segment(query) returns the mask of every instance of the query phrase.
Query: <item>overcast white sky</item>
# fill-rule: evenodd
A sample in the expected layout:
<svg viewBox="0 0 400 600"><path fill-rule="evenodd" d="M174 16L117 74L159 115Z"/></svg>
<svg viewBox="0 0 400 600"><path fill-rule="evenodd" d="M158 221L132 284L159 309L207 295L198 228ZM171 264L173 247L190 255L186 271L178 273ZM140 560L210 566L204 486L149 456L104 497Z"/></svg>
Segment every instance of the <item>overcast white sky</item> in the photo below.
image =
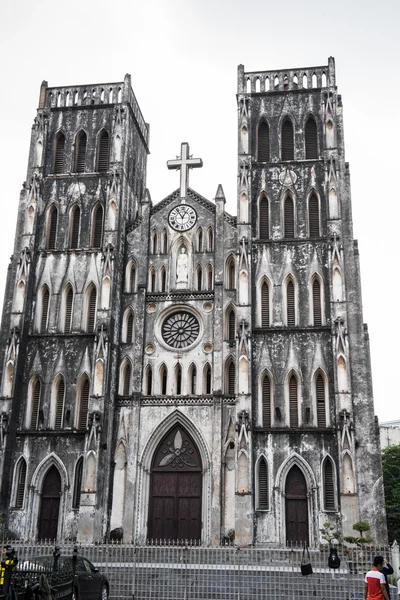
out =
<svg viewBox="0 0 400 600"><path fill-rule="evenodd" d="M324 65L330 55L335 57L339 92L343 97L346 153L351 168L354 236L359 242L363 286L364 320L369 326L376 412L382 421L400 418L399 388L397 382L400 330L397 269L399 254L399 185L396 179L400 162L398 106L400 99L399 57L400 2L396 0L360 0L327 2L312 0L278 2L255 0L143 0L86 0L63 2L55 0L0 0L0 118L1 122L0 165L2 214L0 220L0 304L3 298L7 267L12 251L20 189L25 178L31 126L36 113L40 83L45 78L51 86L122 81L126 71L132 74L132 85L146 121L151 123L147 186L155 203L178 187L178 174L167 170L165 163L179 153L181 141L188 141L193 155L203 159L204 167L191 172L190 186L211 200L220 182L223 186L230 211L236 215L236 171L237 133L236 90L237 65L242 63L248 71Z"/></svg>

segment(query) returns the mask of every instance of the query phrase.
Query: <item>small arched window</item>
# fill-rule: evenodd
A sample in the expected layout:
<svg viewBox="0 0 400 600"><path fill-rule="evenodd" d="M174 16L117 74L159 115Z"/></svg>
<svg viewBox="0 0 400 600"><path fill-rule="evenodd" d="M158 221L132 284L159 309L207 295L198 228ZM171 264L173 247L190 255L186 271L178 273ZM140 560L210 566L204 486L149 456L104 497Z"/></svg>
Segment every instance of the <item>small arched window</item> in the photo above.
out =
<svg viewBox="0 0 400 600"><path fill-rule="evenodd" d="M132 373L130 361L126 360L122 370L122 394L123 396L127 396L130 394L131 378Z"/></svg>
<svg viewBox="0 0 400 600"><path fill-rule="evenodd" d="M160 277L160 291L163 293L167 292L166 291L166 270L164 266L161 268Z"/></svg>
<svg viewBox="0 0 400 600"><path fill-rule="evenodd" d="M293 281L290 278L287 283L286 290L287 326L290 327L295 327L296 323L295 304L295 289Z"/></svg>
<svg viewBox="0 0 400 600"><path fill-rule="evenodd" d="M334 471L333 464L330 458L328 457L324 460L323 473L324 497L324 510L329 511L335 511L335 502Z"/></svg>
<svg viewBox="0 0 400 600"><path fill-rule="evenodd" d="M92 214L92 242L91 244L92 248L101 248L103 235L103 212L104 214L103 208L101 204L96 204Z"/></svg>
<svg viewBox="0 0 400 600"><path fill-rule="evenodd" d="M195 365L191 365L190 369L189 370L189 375L190 393L192 394L196 394L197 392L197 369Z"/></svg>
<svg viewBox="0 0 400 600"><path fill-rule="evenodd" d="M152 293L156 291L156 272L154 266L151 266L149 272L149 291Z"/></svg>
<svg viewBox="0 0 400 600"><path fill-rule="evenodd" d="M34 430L38 429L38 423L40 406L41 390L41 384L39 379L35 379L31 387L31 405L30 418L29 429Z"/></svg>
<svg viewBox="0 0 400 600"><path fill-rule="evenodd" d="M202 252L203 250L203 233L202 228L199 228L197 234L197 250L198 252Z"/></svg>
<svg viewBox="0 0 400 600"><path fill-rule="evenodd" d="M44 285L42 289L41 302L40 330L40 333L43 334L47 332L48 323L49 305L49 289L47 285Z"/></svg>
<svg viewBox="0 0 400 600"><path fill-rule="evenodd" d="M211 366L207 363L204 369L204 386L205 394L208 395L212 393L212 375Z"/></svg>
<svg viewBox="0 0 400 600"><path fill-rule="evenodd" d="M88 378L84 377L83 381L81 383L79 391L79 395L78 404L79 408L77 422L77 428L82 429L86 428L87 424L87 419L89 403L89 394L90 386Z"/></svg>
<svg viewBox="0 0 400 600"><path fill-rule="evenodd" d="M97 159L97 171L103 173L108 171L109 165L109 134L104 128L100 133L98 138Z"/></svg>
<svg viewBox="0 0 400 600"><path fill-rule="evenodd" d="M318 159L318 146L317 127L315 119L311 115L307 121L305 127L305 141L306 159Z"/></svg>
<svg viewBox="0 0 400 600"><path fill-rule="evenodd" d="M316 378L316 392L317 414L317 426L322 428L326 428L326 414L325 391L325 385L323 376L319 372Z"/></svg>
<svg viewBox="0 0 400 600"><path fill-rule="evenodd" d="M97 291L96 287L92 284L87 292L87 306L86 325L86 329L87 333L94 333L95 329L96 316L97 298Z"/></svg>
<svg viewBox="0 0 400 600"><path fill-rule="evenodd" d="M314 194L312 194L309 199L308 211L309 221L309 234L310 238L318 238L320 235L319 210L319 204L317 196Z"/></svg>
<svg viewBox="0 0 400 600"><path fill-rule="evenodd" d="M69 245L70 249L77 249L79 244L80 219L81 215L81 211L79 206L75 205L72 209L70 215L70 224Z"/></svg>
<svg viewBox="0 0 400 600"><path fill-rule="evenodd" d="M15 474L15 508L22 508L24 503L26 480L27 464L25 459L22 456L18 463Z"/></svg>
<svg viewBox="0 0 400 600"><path fill-rule="evenodd" d="M133 343L134 339L134 315L132 310L129 310L128 314L126 318L126 343Z"/></svg>
<svg viewBox="0 0 400 600"><path fill-rule="evenodd" d="M208 265L206 268L206 276L207 290L211 291L213 288L213 270L211 265Z"/></svg>
<svg viewBox="0 0 400 600"><path fill-rule="evenodd" d="M264 458L262 457L259 462L258 467L258 508L261 510L268 510L269 506L268 481L268 471L267 464Z"/></svg>
<svg viewBox="0 0 400 600"><path fill-rule="evenodd" d="M176 389L176 395L181 395L182 391L182 368L179 362L175 369Z"/></svg>
<svg viewBox="0 0 400 600"><path fill-rule="evenodd" d="M80 457L76 463L74 481L73 495L72 508L77 510L80 506L80 500L82 484L83 462L83 457Z"/></svg>
<svg viewBox="0 0 400 600"><path fill-rule="evenodd" d="M319 279L316 276L313 281L312 288L313 312L313 325L318 326L322 325L322 317L321 294L321 288Z"/></svg>
<svg viewBox="0 0 400 600"><path fill-rule="evenodd" d="M160 372L161 393L161 394L166 396L167 392L168 374L168 371L166 365L162 365Z"/></svg>
<svg viewBox="0 0 400 600"><path fill-rule="evenodd" d="M151 253L153 254L157 254L157 232L153 232L151 239Z"/></svg>
<svg viewBox="0 0 400 600"><path fill-rule="evenodd" d="M228 260L226 266L226 288L230 290L236 289L236 272L235 259L232 255Z"/></svg>
<svg viewBox="0 0 400 600"><path fill-rule="evenodd" d="M270 326L270 304L269 287L268 282L264 281L261 286L261 327L265 328Z"/></svg>
<svg viewBox="0 0 400 600"><path fill-rule="evenodd" d="M166 230L164 230L162 234L162 239L161 237L162 243L162 247L161 251L163 254L167 254L168 250L168 235Z"/></svg>
<svg viewBox="0 0 400 600"><path fill-rule="evenodd" d="M262 380L262 424L264 428L271 428L271 383L269 375L265 374Z"/></svg>
<svg viewBox="0 0 400 600"><path fill-rule="evenodd" d="M298 406L298 385L296 375L292 374L289 379L289 423L290 427L295 428L299 427Z"/></svg>
<svg viewBox="0 0 400 600"><path fill-rule="evenodd" d="M152 369L150 365L148 365L146 369L145 381L146 389L146 395L150 395L152 394L153 380L152 373Z"/></svg>
<svg viewBox="0 0 400 600"><path fill-rule="evenodd" d="M211 252L213 251L214 241L213 230L211 227L208 229L207 236L208 240L207 243L207 248L209 252Z"/></svg>
<svg viewBox="0 0 400 600"><path fill-rule="evenodd" d="M73 297L73 290L71 285L68 286L65 292L65 312L64 329L64 333L68 334L71 332L72 324L72 319Z"/></svg>
<svg viewBox="0 0 400 600"><path fill-rule="evenodd" d="M132 263L130 270L129 287L128 291L131 291L129 292L134 293L136 290L136 264L134 263Z"/></svg>
<svg viewBox="0 0 400 600"><path fill-rule="evenodd" d="M201 291L202 287L202 267L200 266L198 266L196 272L196 289L199 291Z"/></svg>
<svg viewBox="0 0 400 600"><path fill-rule="evenodd" d="M228 310L227 317L227 340L230 342L234 342L236 338L236 317L234 309L232 307Z"/></svg>
<svg viewBox="0 0 400 600"><path fill-rule="evenodd" d="M55 139L54 151L53 174L60 174L64 173L65 144L65 137L62 132L58 132Z"/></svg>
<svg viewBox="0 0 400 600"><path fill-rule="evenodd" d="M295 226L294 217L294 204L293 200L291 196L286 196L284 203L284 237L290 239L294 238L294 224Z"/></svg>
<svg viewBox="0 0 400 600"><path fill-rule="evenodd" d="M264 194L259 201L259 234L260 240L269 240L269 204L268 199Z"/></svg>
<svg viewBox="0 0 400 600"><path fill-rule="evenodd" d="M258 127L258 154L257 152L259 162L270 162L270 141L269 128L268 124L263 120Z"/></svg>
<svg viewBox="0 0 400 600"><path fill-rule="evenodd" d="M290 119L286 118L282 124L282 136L281 140L282 146L282 160L287 161L294 160L294 136L293 125Z"/></svg>
<svg viewBox="0 0 400 600"><path fill-rule="evenodd" d="M47 244L47 249L52 250L56 248L57 227L58 221L58 211L56 206L52 205L49 211L48 218Z"/></svg>
<svg viewBox="0 0 400 600"><path fill-rule="evenodd" d="M87 137L85 131L81 130L76 137L75 148L75 173L84 173L86 164L86 155Z"/></svg>
<svg viewBox="0 0 400 600"><path fill-rule="evenodd" d="M55 390L55 400L54 423L54 428L57 430L61 430L63 426L64 405L65 399L65 383L64 379L61 375L56 383Z"/></svg>
<svg viewBox="0 0 400 600"><path fill-rule="evenodd" d="M235 394L236 382L236 371L234 362L231 358L227 364L226 373L226 384L225 386L226 394L230 395L234 395Z"/></svg>

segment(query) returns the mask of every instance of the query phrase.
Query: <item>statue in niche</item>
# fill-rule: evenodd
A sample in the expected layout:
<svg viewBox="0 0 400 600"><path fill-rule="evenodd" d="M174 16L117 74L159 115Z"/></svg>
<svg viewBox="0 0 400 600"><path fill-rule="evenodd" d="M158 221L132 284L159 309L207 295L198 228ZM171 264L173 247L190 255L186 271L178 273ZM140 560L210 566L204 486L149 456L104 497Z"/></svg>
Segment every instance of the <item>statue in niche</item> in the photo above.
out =
<svg viewBox="0 0 400 600"><path fill-rule="evenodd" d="M187 288L188 282L188 257L185 246L182 246L179 251L177 262L176 272L177 282L177 288Z"/></svg>

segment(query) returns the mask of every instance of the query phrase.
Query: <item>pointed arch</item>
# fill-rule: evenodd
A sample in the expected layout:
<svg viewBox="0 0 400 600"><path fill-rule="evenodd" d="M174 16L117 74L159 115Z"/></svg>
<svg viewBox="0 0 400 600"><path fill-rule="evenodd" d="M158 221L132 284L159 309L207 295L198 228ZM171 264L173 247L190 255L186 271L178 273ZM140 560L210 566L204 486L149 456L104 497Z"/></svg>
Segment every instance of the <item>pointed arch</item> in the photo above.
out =
<svg viewBox="0 0 400 600"><path fill-rule="evenodd" d="M162 233L161 234L161 253L163 254L167 254L168 252L168 234L166 229L163 229Z"/></svg>
<svg viewBox="0 0 400 600"><path fill-rule="evenodd" d="M211 365L207 362L204 367L203 372L203 385L204 395L208 395L212 394L212 370Z"/></svg>
<svg viewBox="0 0 400 600"><path fill-rule="evenodd" d="M64 289L62 299L61 319L62 319L63 332L66 334L72 333L71 332L73 320L73 314L74 292L71 284L67 284L67 285Z"/></svg>
<svg viewBox="0 0 400 600"><path fill-rule="evenodd" d="M287 194L284 200L283 208L284 210L284 238L291 239L295 238L295 218L294 201L293 197L289 194Z"/></svg>
<svg viewBox="0 0 400 600"><path fill-rule="evenodd" d="M7 363L4 375L3 384L3 396L7 397L11 397L13 392L14 372L14 364L15 366L14 360L11 360Z"/></svg>
<svg viewBox="0 0 400 600"><path fill-rule="evenodd" d="M131 307L128 307L124 314L122 332L122 342L125 343L132 344L134 341L134 313Z"/></svg>
<svg viewBox="0 0 400 600"><path fill-rule="evenodd" d="M225 339L233 345L236 339L236 314L233 305L229 305L225 313Z"/></svg>
<svg viewBox="0 0 400 600"><path fill-rule="evenodd" d="M157 254L158 242L158 238L156 229L155 231L154 229L151 235L151 246L150 253L153 254Z"/></svg>
<svg viewBox="0 0 400 600"><path fill-rule="evenodd" d="M179 361L175 367L175 394L177 395L181 395L182 393L182 386L183 382L182 371L182 367Z"/></svg>
<svg viewBox="0 0 400 600"><path fill-rule="evenodd" d="M78 381L77 388L77 394L75 416L75 427L78 429L85 429L87 426L87 420L89 405L90 382L87 375L83 374Z"/></svg>
<svg viewBox="0 0 400 600"><path fill-rule="evenodd" d="M17 312L21 312L23 311L25 296L25 289L26 289L24 280L20 280L18 283L16 290L15 297L15 311Z"/></svg>
<svg viewBox="0 0 400 600"><path fill-rule="evenodd" d="M64 173L65 148L65 136L61 130L56 134L55 138L53 156L53 174L60 174Z"/></svg>
<svg viewBox="0 0 400 600"><path fill-rule="evenodd" d="M136 261L132 260L127 263L125 278L126 284L126 293L136 293L137 277L137 268Z"/></svg>
<svg viewBox="0 0 400 600"><path fill-rule="evenodd" d="M98 134L97 147L97 171L101 173L107 172L109 168L109 135L106 129L102 129Z"/></svg>
<svg viewBox="0 0 400 600"><path fill-rule="evenodd" d="M315 394L316 406L316 413L317 427L324 428L328 426L327 409L327 380L325 375L321 370L317 370L314 377Z"/></svg>
<svg viewBox="0 0 400 600"><path fill-rule="evenodd" d="M120 440L117 444L114 456L114 472L112 493L113 495L113 499L110 524L110 529L112 530L116 528L122 527L125 506L127 459L126 447L123 440Z"/></svg>
<svg viewBox="0 0 400 600"><path fill-rule="evenodd" d="M14 470L13 483L13 490L11 506L17 509L22 509L24 505L25 493L26 487L26 483L27 463L24 457L22 455L18 460L16 464Z"/></svg>
<svg viewBox="0 0 400 600"><path fill-rule="evenodd" d="M337 371L338 389L339 392L348 392L348 386L347 367L347 363L345 357L341 354L338 359L338 369Z"/></svg>
<svg viewBox="0 0 400 600"><path fill-rule="evenodd" d="M149 292L152 293L156 292L156 273L154 265L151 265L149 269L148 282L148 284Z"/></svg>
<svg viewBox="0 0 400 600"><path fill-rule="evenodd" d="M294 160L294 133L293 124L290 118L287 115L282 122L281 131L281 155L283 161L290 161Z"/></svg>
<svg viewBox="0 0 400 600"><path fill-rule="evenodd" d="M213 269L211 264L208 264L206 267L206 273L205 271L206 281L206 287L208 291L212 291L213 289Z"/></svg>
<svg viewBox="0 0 400 600"><path fill-rule="evenodd" d="M164 362L162 363L159 370L160 388L160 393L165 396L168 392L168 369Z"/></svg>
<svg viewBox="0 0 400 600"><path fill-rule="evenodd" d="M189 385L189 393L194 395L198 394L197 383L197 368L195 364L191 362L188 373L189 375L188 381Z"/></svg>
<svg viewBox="0 0 400 600"><path fill-rule="evenodd" d="M203 272L202 269L201 265L198 265L196 269L196 290L201 291L202 289Z"/></svg>
<svg viewBox="0 0 400 600"><path fill-rule="evenodd" d="M332 458L328 455L323 459L322 466L323 502L324 511L330 512L334 512L337 508L336 495L336 487L335 483L336 479L336 469L335 464Z"/></svg>
<svg viewBox="0 0 400 600"><path fill-rule="evenodd" d="M317 124L315 119L313 115L309 115L305 125L305 155L306 159L318 159L318 139Z"/></svg>
<svg viewBox="0 0 400 600"><path fill-rule="evenodd" d="M336 302L341 302L343 299L343 291L342 278L341 271L339 267L335 267L333 271L332 283L333 291L333 300Z"/></svg>
<svg viewBox="0 0 400 600"><path fill-rule="evenodd" d="M66 389L64 376L62 374L58 374L54 379L53 383L52 396L50 420L50 426L56 430L61 430L63 427L64 412L65 398L65 391Z"/></svg>
<svg viewBox="0 0 400 600"><path fill-rule="evenodd" d="M73 490L72 509L79 509L80 505L81 494L82 488L83 464L83 457L81 456L77 461L75 466L74 473L74 485Z"/></svg>
<svg viewBox="0 0 400 600"><path fill-rule="evenodd" d="M345 451L342 457L342 471L343 489L343 493L348 494L352 494L356 493L354 472L353 463L352 457L350 456L349 452Z"/></svg>
<svg viewBox="0 0 400 600"><path fill-rule="evenodd" d="M214 248L214 235L213 228L210 226L207 231L207 251L209 252L213 252Z"/></svg>
<svg viewBox="0 0 400 600"><path fill-rule="evenodd" d="M331 118L328 118L326 122L326 144L327 148L331 148L335 147L335 129L333 121Z"/></svg>
<svg viewBox="0 0 400 600"><path fill-rule="evenodd" d="M268 240L270 237L270 224L269 205L269 201L267 196L263 193L259 199L259 236L260 240Z"/></svg>
<svg viewBox="0 0 400 600"><path fill-rule="evenodd" d="M225 265L225 284L226 289L231 290L236 289L236 262L235 258L232 253L227 259Z"/></svg>
<svg viewBox="0 0 400 600"><path fill-rule="evenodd" d="M260 287L260 323L261 327L265 328L270 326L270 309L271 305L270 290L269 280L265 277L261 280Z"/></svg>
<svg viewBox="0 0 400 600"><path fill-rule="evenodd" d="M44 284L41 289L39 295L38 309L39 317L38 326L39 324L39 332L42 334L46 333L48 329L49 313L50 292L47 284Z"/></svg>
<svg viewBox="0 0 400 600"><path fill-rule="evenodd" d="M77 134L75 140L75 165L74 163L76 173L84 173L86 166L86 154L87 140L87 136L84 130L80 130Z"/></svg>
<svg viewBox="0 0 400 600"><path fill-rule="evenodd" d="M287 327L295 327L297 324L297 316L296 287L296 282L293 276L289 275L286 279L284 289L285 293L284 298L286 306L285 305L286 323Z"/></svg>
<svg viewBox="0 0 400 600"><path fill-rule="evenodd" d="M201 253L202 251L203 253L203 232L202 227L199 227L197 230L196 236L197 248L197 252Z"/></svg>
<svg viewBox="0 0 400 600"><path fill-rule="evenodd" d="M294 371L291 371L288 376L287 383L288 390L289 410L289 427L294 428L299 427L299 387L299 379L297 375Z"/></svg>
<svg viewBox="0 0 400 600"><path fill-rule="evenodd" d="M31 378L28 389L28 399L27 408L26 423L26 427L32 430L37 430L39 426L39 415L41 400L41 383L40 379L36 376Z"/></svg>
<svg viewBox="0 0 400 600"><path fill-rule="evenodd" d="M81 210L79 204L74 204L70 210L69 225L69 249L77 249L79 246L80 220L81 222Z"/></svg>
<svg viewBox="0 0 400 600"><path fill-rule="evenodd" d="M272 425L272 384L271 379L269 374L265 371L261 376L261 397L262 419L262 428L270 428Z"/></svg>
<svg viewBox="0 0 400 600"><path fill-rule="evenodd" d="M235 395L236 389L236 370L235 363L231 355L226 361L225 368L225 394L230 395Z"/></svg>
<svg viewBox="0 0 400 600"><path fill-rule="evenodd" d="M256 479L257 489L256 495L257 501L257 510L269 510L269 501L268 468L268 464L266 459L264 456L260 456L256 464L256 471L257 475Z"/></svg>
<svg viewBox="0 0 400 600"><path fill-rule="evenodd" d="M85 295L85 329L87 333L94 333L95 329L96 322L97 302L97 289L94 283L91 283L87 288Z"/></svg>
<svg viewBox="0 0 400 600"><path fill-rule="evenodd" d="M56 248L57 229L58 221L58 208L53 203L48 210L47 221L47 225L46 248L49 250L55 250Z"/></svg>
<svg viewBox="0 0 400 600"><path fill-rule="evenodd" d="M145 374L144 381L145 395L152 395L153 391L153 373L152 368L150 364L148 364L145 369Z"/></svg>
<svg viewBox="0 0 400 600"><path fill-rule="evenodd" d="M262 119L258 127L257 138L257 156L258 162L270 162L270 137L269 126L266 120Z"/></svg>
<svg viewBox="0 0 400 600"><path fill-rule="evenodd" d="M123 396L128 396L131 394L132 374L132 368L131 361L126 356L122 361L120 371L119 390L119 394Z"/></svg>
<svg viewBox="0 0 400 600"><path fill-rule="evenodd" d="M322 295L322 287L320 278L318 274L314 274L311 281L312 291L312 311L313 309L312 317L313 315L312 324L315 326L320 326L323 324Z"/></svg>
<svg viewBox="0 0 400 600"><path fill-rule="evenodd" d="M101 248L103 239L104 214L104 210L102 205L97 202L94 207L92 213L91 245L92 248Z"/></svg>
<svg viewBox="0 0 400 600"><path fill-rule="evenodd" d="M308 215L309 237L312 238L320 238L320 217L319 200L315 192L312 192L308 200Z"/></svg>

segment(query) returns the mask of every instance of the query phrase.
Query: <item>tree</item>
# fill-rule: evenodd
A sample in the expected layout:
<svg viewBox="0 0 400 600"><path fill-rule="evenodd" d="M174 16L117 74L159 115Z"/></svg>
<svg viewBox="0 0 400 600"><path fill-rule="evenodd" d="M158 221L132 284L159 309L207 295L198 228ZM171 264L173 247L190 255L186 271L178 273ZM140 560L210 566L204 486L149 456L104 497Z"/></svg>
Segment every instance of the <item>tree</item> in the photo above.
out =
<svg viewBox="0 0 400 600"><path fill-rule="evenodd" d="M389 541L391 544L395 540L400 540L400 444L389 446L383 449L382 455L383 477L385 499L385 503Z"/></svg>
<svg viewBox="0 0 400 600"><path fill-rule="evenodd" d="M368 522L360 521L353 524L353 529L359 533L359 537L350 536L344 537L344 541L349 542L347 543L357 544L358 547L362 547L364 545L370 544L373 542L373 538L363 536L363 533L370 530L370 526Z"/></svg>

